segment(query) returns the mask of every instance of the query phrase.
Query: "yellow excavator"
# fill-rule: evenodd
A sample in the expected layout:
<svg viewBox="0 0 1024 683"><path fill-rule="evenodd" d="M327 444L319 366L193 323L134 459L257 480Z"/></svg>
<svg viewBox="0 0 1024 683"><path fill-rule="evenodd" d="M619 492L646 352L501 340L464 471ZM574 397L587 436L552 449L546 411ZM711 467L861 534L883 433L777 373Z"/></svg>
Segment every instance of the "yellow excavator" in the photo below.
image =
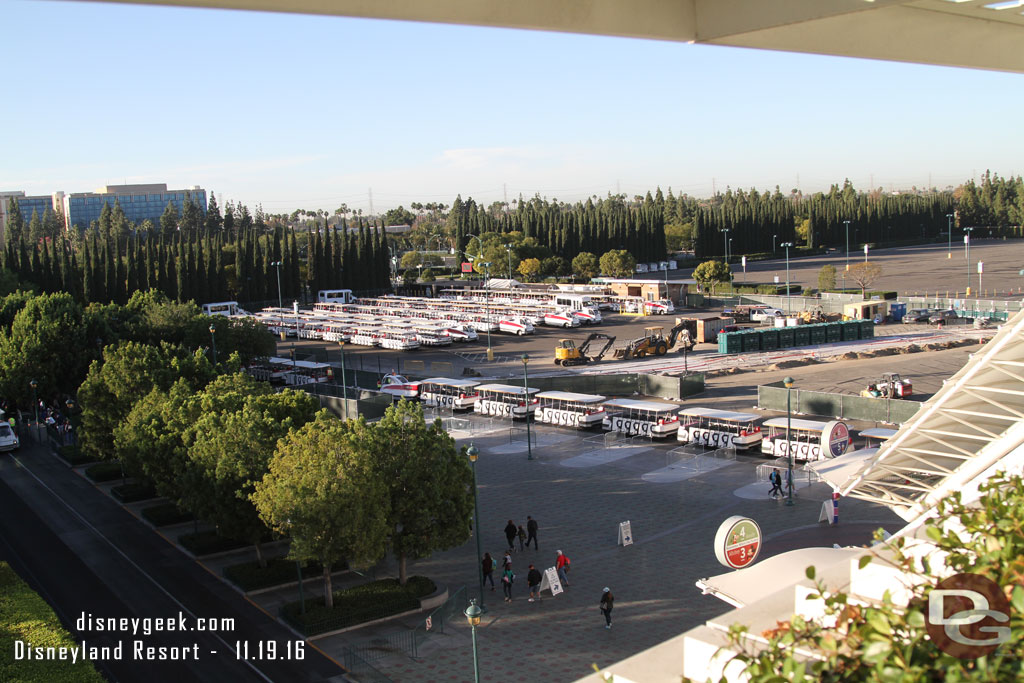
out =
<svg viewBox="0 0 1024 683"><path fill-rule="evenodd" d="M616 337L600 333L591 333L581 345L577 347L572 339L561 339L556 346L554 364L559 365L570 366L600 361L614 342ZM594 353L590 352L591 344L598 341L605 341L604 345Z"/></svg>
<svg viewBox="0 0 1024 683"><path fill-rule="evenodd" d="M614 358L626 360L636 358L642 358L648 355L663 356L679 342L689 352L695 347L694 335L690 328L695 325L695 321L687 320L681 322L671 329L666 337L663 327L647 327L644 331L644 335L630 341L624 346L614 350Z"/></svg>

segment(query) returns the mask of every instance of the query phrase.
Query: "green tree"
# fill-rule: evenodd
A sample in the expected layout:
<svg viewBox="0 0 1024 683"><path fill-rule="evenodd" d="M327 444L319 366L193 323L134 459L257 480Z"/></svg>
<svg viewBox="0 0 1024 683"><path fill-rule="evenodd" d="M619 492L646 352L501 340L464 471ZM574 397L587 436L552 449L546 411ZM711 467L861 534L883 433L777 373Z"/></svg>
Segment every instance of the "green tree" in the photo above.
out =
<svg viewBox="0 0 1024 683"><path fill-rule="evenodd" d="M569 263L563 258L559 256L553 256L542 260L540 266L540 274L545 277L556 276L563 276L569 274Z"/></svg>
<svg viewBox="0 0 1024 683"><path fill-rule="evenodd" d="M665 230L666 246L670 252L687 251L692 251L693 247L694 227L692 223L679 224L679 222L665 225Z"/></svg>
<svg viewBox="0 0 1024 683"><path fill-rule="evenodd" d="M533 280L539 275L541 268L541 262L535 258L528 258L521 261L518 267L518 271L528 282Z"/></svg>
<svg viewBox="0 0 1024 683"><path fill-rule="evenodd" d="M884 271L881 266L875 263L867 262L859 262L850 266L848 272L848 276L862 291L862 298L866 298L866 289L874 284Z"/></svg>
<svg viewBox="0 0 1024 683"><path fill-rule="evenodd" d="M390 500L386 524L390 532L390 546L398 561L400 585L405 585L407 577L407 560L427 557L433 552L458 546L469 538L473 508L472 473L464 450L457 449L454 441L443 428L440 419L426 425L421 404L403 400L387 409L385 416L370 429L360 433L367 440L360 446L373 454L372 459L377 475L386 486Z"/></svg>
<svg viewBox="0 0 1024 683"><path fill-rule="evenodd" d="M712 295L716 284L731 281L732 274L729 265L723 263L719 261L707 261L698 265L694 271L692 276L702 288L710 289Z"/></svg>
<svg viewBox="0 0 1024 683"><path fill-rule="evenodd" d="M18 244L22 239L24 231L24 219L18 201L13 197L8 197L6 232L4 236L4 244L5 246Z"/></svg>
<svg viewBox="0 0 1024 683"><path fill-rule="evenodd" d="M571 264L572 271L575 275L588 280L597 276L600 272L600 266L598 258L595 254L588 252L581 252L574 257Z"/></svg>
<svg viewBox="0 0 1024 683"><path fill-rule="evenodd" d="M257 383L246 375L238 375L235 382L225 389L237 394L222 402L226 408L220 411L204 410L195 425L188 451L191 466L187 477L193 512L216 525L219 533L232 538L246 541L254 546L260 567L266 566L260 542L267 530L250 498L257 484L268 471L278 441L314 418L319 402L307 392L290 390L275 393L265 384Z"/></svg>
<svg viewBox="0 0 1024 683"><path fill-rule="evenodd" d="M819 270L818 277L818 289L822 292L833 290L836 286L836 269L834 265L830 264L826 264Z"/></svg>
<svg viewBox="0 0 1024 683"><path fill-rule="evenodd" d="M169 201L163 213L160 218L160 224L161 230L164 235L171 235L177 230L179 218L178 212L173 203Z"/></svg>
<svg viewBox="0 0 1024 683"><path fill-rule="evenodd" d="M389 498L386 485L374 470L373 455L359 447L372 437L363 433L370 428L363 419L343 422L321 411L313 422L290 434L279 442L267 475L255 487L252 498L264 523L277 532L291 536L289 559L300 561L317 560L323 568L325 606L333 608L332 568L344 560L354 567L367 567L383 556L390 531L388 527Z"/></svg>
<svg viewBox="0 0 1024 683"><path fill-rule="evenodd" d="M412 226L416 219L415 215L401 206L386 212L383 218L384 225L405 225Z"/></svg>
<svg viewBox="0 0 1024 683"><path fill-rule="evenodd" d="M623 278L629 277L634 274L636 266L636 260L628 251L620 249L613 249L602 255L599 261L601 272L609 276Z"/></svg>
<svg viewBox="0 0 1024 683"><path fill-rule="evenodd" d="M420 278L423 282L432 282L436 281L436 276L431 268L427 268L422 271Z"/></svg>

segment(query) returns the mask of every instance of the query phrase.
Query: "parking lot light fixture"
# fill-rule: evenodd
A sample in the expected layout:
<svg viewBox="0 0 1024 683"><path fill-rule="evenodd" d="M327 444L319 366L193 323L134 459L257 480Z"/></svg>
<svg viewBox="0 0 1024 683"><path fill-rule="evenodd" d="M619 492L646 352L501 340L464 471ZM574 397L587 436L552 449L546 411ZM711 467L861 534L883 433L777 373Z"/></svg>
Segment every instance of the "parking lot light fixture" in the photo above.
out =
<svg viewBox="0 0 1024 683"><path fill-rule="evenodd" d="M951 260L951 232L952 220L955 215L951 213L946 215L948 222L948 228L947 232L948 242L948 249L947 258Z"/></svg>
<svg viewBox="0 0 1024 683"><path fill-rule="evenodd" d="M787 430L786 434L788 465L787 488L787 497L786 506L794 506L793 497L793 445L791 441L791 389L794 383L794 379L788 375L783 381L784 385L787 390Z"/></svg>
<svg viewBox="0 0 1024 683"><path fill-rule="evenodd" d="M37 430L38 428L38 403L36 391L37 389L38 383L36 379L32 379L29 384L32 390L33 400L34 418L34 422Z"/></svg>
<svg viewBox="0 0 1024 683"><path fill-rule="evenodd" d="M476 628L480 623L482 611L477 605L475 600L471 600L469 606L464 612L468 622L471 626L474 670L474 683L480 683L480 677L476 636Z"/></svg>
<svg viewBox="0 0 1024 683"><path fill-rule="evenodd" d="M846 261L845 270L849 272L849 227L851 221L845 219L844 224L845 224L846 246Z"/></svg>
<svg viewBox="0 0 1024 683"><path fill-rule="evenodd" d="M532 451L532 445L530 425L530 398L528 382L528 364L530 359L528 355L524 353L521 359L524 366L524 390L525 394L524 401L527 438L528 450L528 460L533 460Z"/></svg>
<svg viewBox="0 0 1024 683"><path fill-rule="evenodd" d="M964 229L965 234L964 238L965 248L965 255L967 263L967 287L965 297L970 297L971 277L971 267L969 251L970 249L970 237L974 227L968 227Z"/></svg>
<svg viewBox="0 0 1024 683"><path fill-rule="evenodd" d="M217 365L217 351L216 347L215 334L216 330L215 325L211 324L209 327L209 331L211 335L211 342L213 362L215 369Z"/></svg>
<svg viewBox="0 0 1024 683"><path fill-rule="evenodd" d="M481 611L483 611L484 599L484 577L482 565L483 558L481 542L481 534L479 516L478 491L476 468L476 463L480 452L472 442L466 452L470 461L473 475L474 513L474 535L476 540L477 560L477 564L479 584L479 603Z"/></svg>
<svg viewBox="0 0 1024 683"><path fill-rule="evenodd" d="M786 252L786 283L787 295L786 293L787 301L787 315L791 314L790 285L790 275L789 254L789 250L794 244L790 242L783 242L780 246L784 247Z"/></svg>

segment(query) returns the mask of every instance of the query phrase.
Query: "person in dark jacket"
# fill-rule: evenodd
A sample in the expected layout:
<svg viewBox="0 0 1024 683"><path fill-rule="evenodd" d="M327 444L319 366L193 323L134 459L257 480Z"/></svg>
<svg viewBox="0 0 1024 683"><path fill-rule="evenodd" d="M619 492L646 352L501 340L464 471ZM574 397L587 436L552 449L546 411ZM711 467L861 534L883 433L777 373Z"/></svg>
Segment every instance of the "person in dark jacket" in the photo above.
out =
<svg viewBox="0 0 1024 683"><path fill-rule="evenodd" d="M504 598L505 602L512 602L512 586L515 577L510 563L505 566L501 580L503 587Z"/></svg>
<svg viewBox="0 0 1024 683"><path fill-rule="evenodd" d="M532 540L535 550L539 550L537 537L538 525L537 521L528 515L526 528L528 536L526 542L527 548Z"/></svg>
<svg viewBox="0 0 1024 683"><path fill-rule="evenodd" d="M508 544L508 548L510 552L514 551L514 541L517 535L518 529L514 522L510 519L504 529L504 531Z"/></svg>
<svg viewBox="0 0 1024 683"><path fill-rule="evenodd" d="M486 584L489 580L491 587L491 591L495 591L495 585L493 579L493 572L496 565L496 561L491 556L489 552L484 554L482 561L482 565L483 579L482 584Z"/></svg>
<svg viewBox="0 0 1024 683"><path fill-rule="evenodd" d="M600 609L606 620L606 629L610 629L612 624L611 619L611 615L613 607L614 599L609 587L604 587L600 603Z"/></svg>
<svg viewBox="0 0 1024 683"><path fill-rule="evenodd" d="M529 602L539 601L541 599L540 594L540 586L542 578L541 572L532 564L530 564L527 578L530 591L530 595Z"/></svg>

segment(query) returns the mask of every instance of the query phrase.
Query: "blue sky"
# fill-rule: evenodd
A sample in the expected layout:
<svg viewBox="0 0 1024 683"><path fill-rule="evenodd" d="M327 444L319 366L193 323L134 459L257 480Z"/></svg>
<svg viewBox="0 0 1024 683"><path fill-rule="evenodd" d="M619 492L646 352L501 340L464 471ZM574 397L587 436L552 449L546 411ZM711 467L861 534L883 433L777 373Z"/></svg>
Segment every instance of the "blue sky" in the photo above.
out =
<svg viewBox="0 0 1024 683"><path fill-rule="evenodd" d="M4 0L0 61L5 67L7 98L0 110L0 190L24 190L30 194L89 191L106 184L165 181L174 189L198 184L219 196L277 213L299 208L332 210L342 203L369 211L371 187L375 211L417 201L450 203L457 193L486 202L523 195L572 200L618 191L636 195L656 186L703 197L726 186L818 190L849 177L855 185L903 188L954 185L989 168L1003 175L1024 173L1024 130L1015 123L1024 107L1024 77L1013 74L640 40L344 18L25 0Z"/></svg>

